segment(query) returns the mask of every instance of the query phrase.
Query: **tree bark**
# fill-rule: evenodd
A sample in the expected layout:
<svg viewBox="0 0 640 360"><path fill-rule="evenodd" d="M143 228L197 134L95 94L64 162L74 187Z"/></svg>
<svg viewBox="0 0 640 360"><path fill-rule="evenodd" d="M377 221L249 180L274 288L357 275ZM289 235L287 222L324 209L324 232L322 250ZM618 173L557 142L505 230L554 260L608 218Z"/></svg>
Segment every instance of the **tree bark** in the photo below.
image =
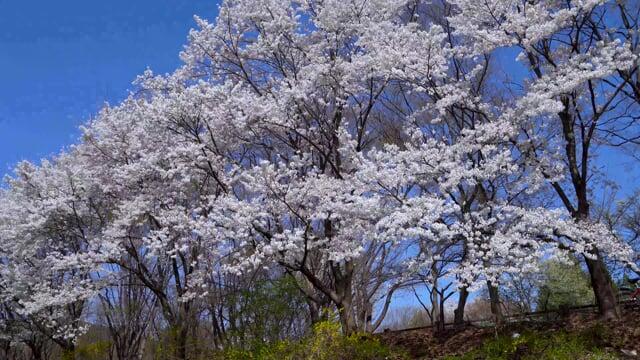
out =
<svg viewBox="0 0 640 360"><path fill-rule="evenodd" d="M441 296L439 306L438 318L437 327L436 327L438 332L444 332L445 328L445 313L444 306L446 299L443 293Z"/></svg>
<svg viewBox="0 0 640 360"><path fill-rule="evenodd" d="M339 317L342 329L344 335L351 335L355 330L355 325L353 319L352 312L352 308L350 300L346 299L338 306Z"/></svg>
<svg viewBox="0 0 640 360"><path fill-rule="evenodd" d="M464 313L468 296L469 294L467 289L468 288L464 287L460 289L458 303L457 307L454 311L454 325L458 327L464 325Z"/></svg>
<svg viewBox="0 0 640 360"><path fill-rule="evenodd" d="M613 319L618 319L622 316L619 308L610 275L602 258L596 251L597 259L584 258L590 273L591 282L598 307L601 317L608 320Z"/></svg>
<svg viewBox="0 0 640 360"><path fill-rule="evenodd" d="M177 359L183 360L187 360L187 345L188 329L184 324L180 324L175 332L175 340L174 338L176 348L175 351L175 355Z"/></svg>
<svg viewBox="0 0 640 360"><path fill-rule="evenodd" d="M491 283L491 281L487 281L487 283L490 299L490 304L491 310L496 326L500 326L503 322L504 318L500 304L499 293L498 288Z"/></svg>
<svg viewBox="0 0 640 360"><path fill-rule="evenodd" d="M315 324L321 321L321 310L317 303L316 302L309 299L308 298L306 302L307 302L311 324Z"/></svg>

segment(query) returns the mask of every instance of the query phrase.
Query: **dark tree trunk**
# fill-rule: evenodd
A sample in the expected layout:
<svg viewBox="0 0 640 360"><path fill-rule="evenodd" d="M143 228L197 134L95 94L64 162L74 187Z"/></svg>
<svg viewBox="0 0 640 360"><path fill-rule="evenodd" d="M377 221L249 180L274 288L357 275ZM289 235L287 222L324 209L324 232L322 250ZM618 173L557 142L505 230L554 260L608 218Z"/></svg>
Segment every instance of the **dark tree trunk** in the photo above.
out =
<svg viewBox="0 0 640 360"><path fill-rule="evenodd" d="M340 321L342 329L344 335L350 335L356 331L355 324L354 320L352 303L350 294L344 297L343 301L337 306L339 314Z"/></svg>
<svg viewBox="0 0 640 360"><path fill-rule="evenodd" d="M71 360L75 359L75 345L73 342L64 340L63 340L56 341L57 345L60 346L62 354L62 359L67 360Z"/></svg>
<svg viewBox="0 0 640 360"><path fill-rule="evenodd" d="M589 271L592 287L599 311L601 317L605 319L620 319L621 313L614 290L610 274L598 249L597 248L591 253L598 258L592 259L585 257L585 261ZM579 202L578 214L574 217L578 219L588 219L589 215L589 205L587 201L586 194L578 198L583 200Z"/></svg>
<svg viewBox="0 0 640 360"><path fill-rule="evenodd" d="M460 289L458 303L457 307L454 311L454 322L455 326L462 326L464 323L464 313L468 296L469 294L467 289L468 288L464 287Z"/></svg>
<svg viewBox="0 0 640 360"><path fill-rule="evenodd" d="M598 258L592 259L585 257L585 261L588 269L594 294L599 311L600 316L605 319L620 319L621 313L617 300L610 274L598 249L596 247L591 253ZM589 204L585 188L578 198L578 212L574 217L579 220L589 218Z"/></svg>
<svg viewBox="0 0 640 360"><path fill-rule="evenodd" d="M35 360L44 360L43 352L39 345L35 345L29 344L28 346L30 350L32 359Z"/></svg>
<svg viewBox="0 0 640 360"><path fill-rule="evenodd" d="M487 283L490 299L490 305L492 314L495 322L498 327L503 323L504 318L500 304L499 292L498 288L491 283L491 281L487 281Z"/></svg>
<svg viewBox="0 0 640 360"><path fill-rule="evenodd" d="M594 260L594 259L585 258L586 263L589 270L592 286L600 314L605 319L618 319L622 316L617 301L610 275L601 256L598 256L598 258Z"/></svg>
<svg viewBox="0 0 640 360"><path fill-rule="evenodd" d="M311 323L312 324L316 324L322 321L326 320L324 312L322 306L316 302L310 299L307 299L307 302L309 311L309 315Z"/></svg>
<svg viewBox="0 0 640 360"><path fill-rule="evenodd" d="M187 345L188 329L184 324L180 324L176 330L175 335L175 340L174 338L176 348L175 349L175 355L177 359L183 360L187 360Z"/></svg>
<svg viewBox="0 0 640 360"><path fill-rule="evenodd" d="M437 325L436 327L438 332L444 332L445 328L445 312L444 305L446 300L443 293L441 296L439 306L439 312L438 316Z"/></svg>

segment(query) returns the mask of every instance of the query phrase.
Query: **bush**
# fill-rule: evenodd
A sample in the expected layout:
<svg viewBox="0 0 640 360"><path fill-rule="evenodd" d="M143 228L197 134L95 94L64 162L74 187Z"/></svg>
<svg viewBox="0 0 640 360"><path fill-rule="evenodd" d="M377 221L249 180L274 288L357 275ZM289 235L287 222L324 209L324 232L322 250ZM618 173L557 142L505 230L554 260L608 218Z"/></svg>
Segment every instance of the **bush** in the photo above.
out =
<svg viewBox="0 0 640 360"><path fill-rule="evenodd" d="M107 359L109 355L109 350L112 344L108 341L97 341L92 343L80 345L76 347L75 351L71 352L64 352L64 350L60 356L60 360L98 360Z"/></svg>
<svg viewBox="0 0 640 360"><path fill-rule="evenodd" d="M368 334L355 334L348 336L342 336L340 329L340 324L326 320L315 325L311 334L300 341L295 342L287 341L280 341L269 344L261 344L249 350L229 349L214 355L213 359L238 360L242 359L253 360L297 360L301 359L316 360L357 360L408 359L407 355L399 351L394 350L384 345L376 338Z"/></svg>

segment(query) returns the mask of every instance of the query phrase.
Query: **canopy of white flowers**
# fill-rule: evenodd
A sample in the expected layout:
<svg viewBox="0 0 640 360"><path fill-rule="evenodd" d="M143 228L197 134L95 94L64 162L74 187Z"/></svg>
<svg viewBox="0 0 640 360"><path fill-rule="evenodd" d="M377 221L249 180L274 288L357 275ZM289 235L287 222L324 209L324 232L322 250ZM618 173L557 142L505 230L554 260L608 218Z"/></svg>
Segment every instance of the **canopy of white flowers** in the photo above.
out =
<svg viewBox="0 0 640 360"><path fill-rule="evenodd" d="M538 196L566 179L571 170L558 154L564 145L550 120L565 109L563 94L586 91L585 84L605 79L637 66L637 56L623 37L605 36L578 55L558 43L550 50L559 54L553 67L546 67L519 92L500 97L488 90L484 79L492 70L490 56L501 49L519 49L520 57L510 60L527 66L537 43L548 41L604 2L599 0L561 1L451 0L440 22L425 19L420 8L429 5L421 0L225 0L214 23L199 17L180 56L184 65L171 74L157 75L148 70L135 81L137 92L118 105L106 107L84 127L82 139L63 153L38 165L26 162L19 164L0 195L0 295L22 315L36 319L61 339L73 339L84 330L80 322L67 319L61 309L79 301L88 302L125 272L136 274L163 302L170 302L159 288L171 286L179 302L187 302L209 293L216 273L238 275L260 268L280 268L299 275L339 307L348 300L340 289L323 282L316 269L333 269L334 285L351 273L350 267L376 246L403 250L395 271L404 279L440 260L442 247L461 254L448 265L456 285L472 289L489 281L498 285L504 273L515 275L537 271L543 259L580 255L632 261L635 254L608 226L577 215L558 202L543 202Z"/></svg>

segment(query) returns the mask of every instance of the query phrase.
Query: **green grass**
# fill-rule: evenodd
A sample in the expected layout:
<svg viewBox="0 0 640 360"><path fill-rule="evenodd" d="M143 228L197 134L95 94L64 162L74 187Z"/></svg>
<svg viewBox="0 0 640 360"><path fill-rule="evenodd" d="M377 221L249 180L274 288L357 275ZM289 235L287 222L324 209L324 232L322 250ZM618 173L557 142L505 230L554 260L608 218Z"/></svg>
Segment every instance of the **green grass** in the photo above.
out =
<svg viewBox="0 0 640 360"><path fill-rule="evenodd" d="M451 356L445 359L450 360L508 360L512 359L533 360L574 360L578 359L589 360L600 360L619 359L614 353L608 352L603 348L603 339L606 338L603 327L594 327L578 333L570 333L563 331L544 332L526 331L516 337L509 335L503 335L487 340L481 348L461 356Z"/></svg>

